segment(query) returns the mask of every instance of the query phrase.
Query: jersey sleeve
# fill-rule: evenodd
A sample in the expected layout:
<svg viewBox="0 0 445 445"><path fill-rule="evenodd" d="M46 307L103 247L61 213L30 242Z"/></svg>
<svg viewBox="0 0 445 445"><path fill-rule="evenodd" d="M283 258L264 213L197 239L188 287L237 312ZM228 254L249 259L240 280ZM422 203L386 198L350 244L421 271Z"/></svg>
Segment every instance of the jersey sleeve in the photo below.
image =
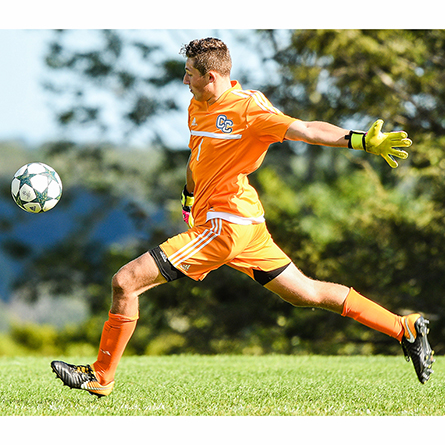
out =
<svg viewBox="0 0 445 445"><path fill-rule="evenodd" d="M296 121L298 119L286 115L272 105L268 99L260 91L250 91L249 93L251 97L247 111L247 122L248 126L261 141L269 143L282 142L288 129L292 122Z"/></svg>

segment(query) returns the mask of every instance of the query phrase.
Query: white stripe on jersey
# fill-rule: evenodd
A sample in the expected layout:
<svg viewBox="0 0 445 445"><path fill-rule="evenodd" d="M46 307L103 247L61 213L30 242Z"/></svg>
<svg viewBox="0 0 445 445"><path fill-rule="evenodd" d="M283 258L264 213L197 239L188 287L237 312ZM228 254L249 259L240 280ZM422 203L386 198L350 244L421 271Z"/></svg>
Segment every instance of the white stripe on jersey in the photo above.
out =
<svg viewBox="0 0 445 445"><path fill-rule="evenodd" d="M233 90L232 93L244 98L252 97L255 101L259 107L265 111L268 111L275 114L282 114L281 111L271 105L267 98L260 91L252 90Z"/></svg>
<svg viewBox="0 0 445 445"><path fill-rule="evenodd" d="M224 212L207 211L207 217L206 221L217 218L222 219L231 223L241 225L247 225L264 223L265 221L264 214L259 217L244 217Z"/></svg>
<svg viewBox="0 0 445 445"><path fill-rule="evenodd" d="M212 225L211 229L207 229L196 238L184 246L168 258L172 265L177 268L179 267L181 263L186 261L202 249L218 236L221 234L222 224L222 219L214 219L211 221Z"/></svg>
<svg viewBox="0 0 445 445"><path fill-rule="evenodd" d="M213 138L218 139L223 139L227 140L234 139L241 139L242 135L240 134L227 134L217 133L202 131L191 130L191 135L198 136Z"/></svg>

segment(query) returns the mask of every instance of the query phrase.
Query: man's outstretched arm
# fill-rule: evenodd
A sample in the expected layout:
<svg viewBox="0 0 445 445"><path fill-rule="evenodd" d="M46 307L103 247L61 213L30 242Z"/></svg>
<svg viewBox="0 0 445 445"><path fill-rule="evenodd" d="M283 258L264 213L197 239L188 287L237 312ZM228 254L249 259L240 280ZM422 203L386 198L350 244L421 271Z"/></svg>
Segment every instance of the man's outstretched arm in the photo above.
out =
<svg viewBox="0 0 445 445"><path fill-rule="evenodd" d="M405 159L408 157L408 153L400 148L409 148L412 143L406 132L402 131L387 133L382 133L381 130L384 120L378 119L367 132L357 131L353 130L349 131L341 128L329 123L316 121L308 122L298 120L292 123L286 132L285 139L289 140L302 141L314 145L320 145L336 147L346 147L359 150L364 150L370 153L382 156L392 168L396 168L398 164L394 157Z"/></svg>
<svg viewBox="0 0 445 445"><path fill-rule="evenodd" d="M348 148L348 141L346 137L349 133L349 131L326 122L316 121L304 122L306 121L296 120L291 124L286 133L285 138L287 140L302 141L312 145L318 145Z"/></svg>

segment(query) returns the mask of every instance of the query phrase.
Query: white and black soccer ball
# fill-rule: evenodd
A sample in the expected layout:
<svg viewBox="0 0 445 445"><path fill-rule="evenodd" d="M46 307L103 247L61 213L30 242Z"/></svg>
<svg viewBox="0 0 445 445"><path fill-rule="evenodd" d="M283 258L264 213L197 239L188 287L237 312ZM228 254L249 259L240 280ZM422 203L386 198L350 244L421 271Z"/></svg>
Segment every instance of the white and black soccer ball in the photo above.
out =
<svg viewBox="0 0 445 445"><path fill-rule="evenodd" d="M60 177L54 169L44 163L34 162L23 166L15 173L11 185L11 189L12 197L19 207L28 212L33 213L38 213L45 212L53 208L57 204L61 197L62 191L62 183Z"/></svg>

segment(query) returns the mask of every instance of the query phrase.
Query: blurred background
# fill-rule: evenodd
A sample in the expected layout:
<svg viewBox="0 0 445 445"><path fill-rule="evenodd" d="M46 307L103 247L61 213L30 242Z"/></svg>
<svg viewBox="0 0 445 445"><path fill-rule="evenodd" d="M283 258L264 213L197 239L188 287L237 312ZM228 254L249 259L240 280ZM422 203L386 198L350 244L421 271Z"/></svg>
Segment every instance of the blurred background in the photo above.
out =
<svg viewBox="0 0 445 445"><path fill-rule="evenodd" d="M306 120L324 120L346 128L366 130L378 117L384 119L384 131L405 129L413 141L409 158L393 171L383 159L361 152L288 143L272 145L262 167L250 177L264 204L268 226L274 238L307 276L348 285L400 315L418 310L431 319L431 343L438 355L445 351L445 204L445 32L441 30L256 30L252 29L84 30L1 30L0 35L0 90L0 355L36 354L95 355L110 305L110 278L125 263L184 229L179 198L184 182L188 149L187 108L191 95L182 82L185 61L179 54L180 46L195 38L214 36L227 42L233 58L232 78L240 81L244 89L260 89L282 112ZM140 320L126 354L226 353L249 354L402 354L396 341L350 320L322 310L294 308L238 272L224 266L199 283L186 279L158 288L140 297ZM56 168L65 186L60 204L46 214L28 214L17 207L9 195L12 176L23 164L37 160Z"/></svg>

